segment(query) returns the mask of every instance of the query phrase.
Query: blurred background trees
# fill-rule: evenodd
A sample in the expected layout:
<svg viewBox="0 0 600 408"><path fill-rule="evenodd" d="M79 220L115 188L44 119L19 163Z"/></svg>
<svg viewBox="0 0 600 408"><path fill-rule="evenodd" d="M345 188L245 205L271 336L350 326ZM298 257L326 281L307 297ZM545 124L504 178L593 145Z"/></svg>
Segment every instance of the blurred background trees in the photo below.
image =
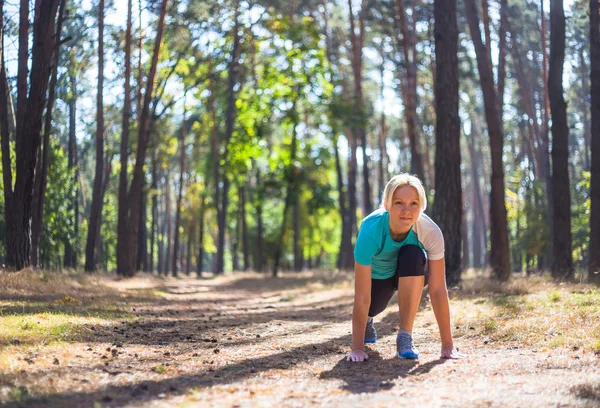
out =
<svg viewBox="0 0 600 408"><path fill-rule="evenodd" d="M27 267L103 269L130 277L139 270L167 275L244 270L266 271L353 268L352 247L361 219L380 205L383 186L392 173L411 172L423 178L429 200L429 213L445 232L448 282L457 283L466 268L488 268L499 280L507 280L512 272L552 271L556 279L600 279L594 272L600 268L598 120L598 0L529 0L445 1L399 0L299 1L99 0L40 0L16 3L1 1L0 119L2 162L0 229L0 255L7 269Z"/></svg>

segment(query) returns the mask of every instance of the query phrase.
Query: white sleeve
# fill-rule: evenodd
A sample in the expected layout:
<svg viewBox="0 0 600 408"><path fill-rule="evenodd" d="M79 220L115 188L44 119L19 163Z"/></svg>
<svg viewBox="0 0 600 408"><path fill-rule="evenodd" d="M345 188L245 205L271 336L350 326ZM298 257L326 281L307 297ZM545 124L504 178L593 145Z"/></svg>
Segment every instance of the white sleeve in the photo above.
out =
<svg viewBox="0 0 600 408"><path fill-rule="evenodd" d="M427 254L427 258L430 260L439 260L444 258L444 240L443 235L439 227L427 215L422 214L416 224L416 232L419 240L423 246Z"/></svg>

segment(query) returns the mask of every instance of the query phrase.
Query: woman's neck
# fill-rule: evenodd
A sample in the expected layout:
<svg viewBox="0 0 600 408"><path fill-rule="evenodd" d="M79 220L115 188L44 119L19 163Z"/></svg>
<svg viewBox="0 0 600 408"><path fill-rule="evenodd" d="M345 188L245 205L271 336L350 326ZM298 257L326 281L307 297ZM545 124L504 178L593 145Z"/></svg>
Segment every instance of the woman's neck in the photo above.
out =
<svg viewBox="0 0 600 408"><path fill-rule="evenodd" d="M393 240L399 242L404 241L407 237L410 231L410 228L409 230L404 232L394 231L390 229L390 234Z"/></svg>

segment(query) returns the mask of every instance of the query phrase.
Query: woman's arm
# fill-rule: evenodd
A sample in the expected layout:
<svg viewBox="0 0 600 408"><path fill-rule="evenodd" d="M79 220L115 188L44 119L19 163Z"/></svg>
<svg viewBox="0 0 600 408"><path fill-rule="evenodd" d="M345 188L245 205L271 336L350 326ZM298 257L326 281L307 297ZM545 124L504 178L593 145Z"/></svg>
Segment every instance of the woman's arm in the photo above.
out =
<svg viewBox="0 0 600 408"><path fill-rule="evenodd" d="M454 351L452 334L451 329L450 313L448 293L446 285L445 274L445 260L443 258L439 260L429 260L429 291L433 309L438 325L440 333L442 346L442 357L449 358L459 358L465 356Z"/></svg>
<svg viewBox="0 0 600 408"><path fill-rule="evenodd" d="M371 296L371 266L363 265L355 262L355 290L353 311L352 318L352 351L347 359L351 361L362 361L368 358L364 350L364 339L365 329L368 318L368 311L370 306Z"/></svg>

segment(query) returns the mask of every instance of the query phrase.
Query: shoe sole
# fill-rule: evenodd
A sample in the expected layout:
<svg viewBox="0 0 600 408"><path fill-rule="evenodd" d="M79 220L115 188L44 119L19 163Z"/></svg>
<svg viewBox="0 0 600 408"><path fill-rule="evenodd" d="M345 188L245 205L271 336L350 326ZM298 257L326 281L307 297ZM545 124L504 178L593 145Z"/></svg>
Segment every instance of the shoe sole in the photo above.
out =
<svg viewBox="0 0 600 408"><path fill-rule="evenodd" d="M376 343L376 339L371 339L369 340L364 340L364 343L372 343L370 344Z"/></svg>
<svg viewBox="0 0 600 408"><path fill-rule="evenodd" d="M418 359L419 357L419 355L415 353L411 352L404 352L400 354L398 354L398 358L401 359Z"/></svg>

